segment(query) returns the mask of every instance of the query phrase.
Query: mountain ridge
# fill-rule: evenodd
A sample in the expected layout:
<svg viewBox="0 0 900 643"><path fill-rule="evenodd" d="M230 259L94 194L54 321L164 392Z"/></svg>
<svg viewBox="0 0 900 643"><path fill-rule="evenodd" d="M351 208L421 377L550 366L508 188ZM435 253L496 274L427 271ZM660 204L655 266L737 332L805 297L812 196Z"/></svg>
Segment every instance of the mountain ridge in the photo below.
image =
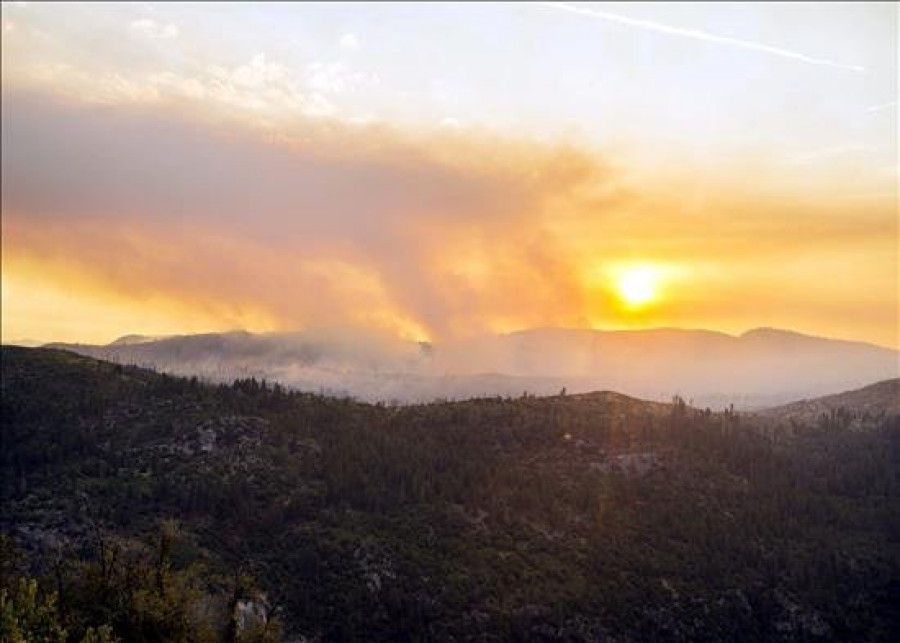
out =
<svg viewBox="0 0 900 643"><path fill-rule="evenodd" d="M810 399L799 400L787 404L760 410L759 415L789 422L810 423L817 421L824 421L837 415L842 415L856 428L864 428L878 423L887 417L900 415L900 378L885 380L860 388Z"/></svg>
<svg viewBox="0 0 900 643"><path fill-rule="evenodd" d="M571 394L607 389L647 399L670 399L676 393L700 406L758 408L844 391L900 375L900 352L862 342L835 340L768 328L753 329L738 336L700 329L598 330L549 327L424 344L374 334L313 331L254 333L243 331L176 336L135 343L126 338L107 345L47 344L116 362L148 366L178 375L194 375L215 381L227 381L246 376L270 379L301 390L325 391L366 400L411 403L492 395L553 394L566 387Z"/></svg>

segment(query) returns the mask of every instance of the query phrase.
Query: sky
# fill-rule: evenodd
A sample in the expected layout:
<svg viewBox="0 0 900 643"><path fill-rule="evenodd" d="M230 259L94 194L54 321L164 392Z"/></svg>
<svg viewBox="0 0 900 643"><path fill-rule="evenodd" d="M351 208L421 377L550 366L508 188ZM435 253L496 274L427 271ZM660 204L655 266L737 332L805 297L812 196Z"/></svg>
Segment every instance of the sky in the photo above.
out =
<svg viewBox="0 0 900 643"><path fill-rule="evenodd" d="M244 329L367 328L409 339L432 341L543 326L603 328L686 327L738 333L763 325L898 347L898 284L897 5L893 3L551 3L144 4L2 3L2 340L107 342L127 333L157 335Z"/></svg>

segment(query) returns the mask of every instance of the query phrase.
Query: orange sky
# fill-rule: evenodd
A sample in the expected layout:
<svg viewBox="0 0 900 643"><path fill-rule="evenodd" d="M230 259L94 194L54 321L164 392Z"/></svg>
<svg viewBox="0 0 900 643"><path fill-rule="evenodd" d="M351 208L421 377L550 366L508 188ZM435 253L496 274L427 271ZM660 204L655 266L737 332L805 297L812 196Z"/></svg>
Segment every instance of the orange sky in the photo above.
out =
<svg viewBox="0 0 900 643"><path fill-rule="evenodd" d="M317 108L314 87L286 81L293 67L261 60L202 78L167 71L173 49L221 55L163 21L123 23L155 37L153 57L132 39L115 45L130 56L120 69L101 71L85 56L68 56L65 68L50 64L79 43L48 18L4 7L3 105L2 340L107 342L128 332L153 335L235 329L268 330L329 326L373 326L415 339L435 339L550 325L599 328L688 327L738 332L765 325L898 347L898 255L896 150L885 156L871 136L896 136L896 107L860 108L859 142L838 150L823 130L821 145L807 153L764 142L776 132L769 112L734 115L745 133L758 128L758 145L722 132L699 131L690 145L658 131L658 146L635 135L611 137L598 129L542 135L531 125L504 126L491 118L463 125L449 116L432 125L396 116L362 118ZM734 64L798 65L805 75L804 60L759 60L752 50ZM649 280L648 295L631 301L623 286L636 276ZM837 85L855 70L808 65ZM847 106L837 102L810 117L843 121ZM80 18L90 25L111 17L98 7ZM361 45L343 34L339 45L346 54ZM676 107L664 102L657 105L659 123ZM156 61L153 73L143 71L147 56ZM779 87L786 105L798 99ZM718 81L707 77L714 98Z"/></svg>

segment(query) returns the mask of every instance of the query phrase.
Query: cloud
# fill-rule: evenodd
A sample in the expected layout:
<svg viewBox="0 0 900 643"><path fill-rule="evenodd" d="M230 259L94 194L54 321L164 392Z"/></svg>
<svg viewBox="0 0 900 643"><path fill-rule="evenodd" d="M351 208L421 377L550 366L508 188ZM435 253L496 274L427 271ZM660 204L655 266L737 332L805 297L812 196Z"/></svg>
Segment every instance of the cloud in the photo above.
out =
<svg viewBox="0 0 900 643"><path fill-rule="evenodd" d="M677 27L654 21L633 18L619 14L560 2L539 2L540 6L588 17L594 19L617 23L632 27L723 45L730 47L754 51L814 65L826 66L861 73L866 71L864 67L812 56L788 49L757 42L718 35L700 30Z"/></svg>
<svg viewBox="0 0 900 643"><path fill-rule="evenodd" d="M310 63L305 67L304 78L306 86L315 91L327 94L341 94L353 91L361 86L376 84L379 79L369 74L350 70L347 65L341 62L331 62L315 61Z"/></svg>
<svg viewBox="0 0 900 643"><path fill-rule="evenodd" d="M149 18L141 18L130 23L130 28L135 32L140 34L145 37L160 40L167 40L176 38L179 34L179 27L173 23L160 24Z"/></svg>
<svg viewBox="0 0 900 643"><path fill-rule="evenodd" d="M342 49L349 51L354 51L360 48L361 42L358 36L353 33L344 33L339 40L339 44Z"/></svg>
<svg viewBox="0 0 900 643"><path fill-rule="evenodd" d="M440 159L438 153L377 128L342 126L333 122L299 121L296 143L269 143L250 130L227 125L218 128L154 106L101 106L75 103L34 93L12 92L4 95L3 114L4 208L61 216L88 213L95 217L135 215L155 219L191 215L192 220L257 228L254 211L286 231L307 232L335 227L342 235L346 224L351 224L350 233L369 234L367 220L374 228L391 222L391 218L415 215L428 219L500 216L522 206L533 171L555 169L566 175L559 180L577 182L589 160L567 160L564 156L532 153L530 160L536 167L510 167L484 171ZM251 87L259 79L246 78Z"/></svg>
<svg viewBox="0 0 900 643"><path fill-rule="evenodd" d="M361 323L422 329L430 335L457 332L473 320L466 294L476 287L452 276L458 266L450 248L461 248L479 238L492 241L466 252L503 257L509 271L535 253L538 240L549 247L551 239L537 230L546 205L585 181L605 181L603 164L577 151L505 149L501 146L471 142L458 151L436 139L423 144L374 127L308 122L294 143L268 143L249 130L210 127L177 114L135 106L84 105L33 94L11 92L3 96L3 178L4 248L12 255L64 258L65 269L87 274L118 293L167 292L189 301L215 299L253 304L289 327L344 318ZM545 299L540 309L563 309L550 273L534 273L530 293ZM240 75L240 82L250 87L280 77L279 71L258 67ZM454 293L448 297L442 282L450 274Z"/></svg>
<svg viewBox="0 0 900 643"><path fill-rule="evenodd" d="M192 99L210 99L221 104L257 111L263 111L273 116L280 114L295 115L299 113L318 116L333 114L336 110L329 100L322 95L322 87L305 79L301 80L285 65L268 59L265 53L257 53L248 63L231 68L211 66L205 75L186 77L175 74L169 74L152 77L152 81L166 81L171 87L182 90Z"/></svg>
<svg viewBox="0 0 900 643"><path fill-rule="evenodd" d="M155 71L142 75L132 74L126 77L116 73L99 73L80 70L66 63L50 64L35 64L11 74L16 78L5 85L49 87L76 100L114 104L179 104L183 107L214 116L242 116L239 120L273 128L276 124L282 129L289 129L295 120L310 117L340 119L346 122L369 122L372 115L342 112L338 103L341 97L380 83L376 75L357 71L341 61L313 61L298 67L292 67L271 58L264 52L257 52L245 62L231 66L209 65L186 71Z"/></svg>
<svg viewBox="0 0 900 643"><path fill-rule="evenodd" d="M870 113L875 113L892 110L896 110L897 105L897 101L892 101L885 103L872 105L867 107L866 111Z"/></svg>
<svg viewBox="0 0 900 643"><path fill-rule="evenodd" d="M854 203L844 213L835 199L801 203L781 191L774 197L730 193L708 177L634 185L613 160L577 147L497 139L474 128L411 135L381 125L350 124L298 114L288 137L274 137L224 121L207 122L172 103L96 104L4 87L2 110L2 255L4 279L28 284L24 297L45 287L79 293L85 301L108 301L184 321L166 326L196 329L201 321L219 320L220 328L294 329L317 325L378 328L415 338L442 338L536 326L606 326L649 321L623 317L610 286L596 279L598 268L634 258L684 268L685 280L650 322L683 325L734 324L735 316L748 315L747 325L800 326L787 319L761 317L775 293L794 302L787 311L816 310L817 303L847 304L856 324L895 301L897 284L885 282L886 266L896 259L894 202ZM285 72L262 57L245 69L223 70L222 85L252 91L286 82ZM820 285L821 274L841 275L845 270L854 277L846 288L835 277ZM28 319L8 327L29 329Z"/></svg>
<svg viewBox="0 0 900 643"><path fill-rule="evenodd" d="M879 149L879 146L867 144L848 143L844 144L831 146L810 151L795 155L789 158L788 162L797 165L805 165L814 163L825 162L841 157L859 155Z"/></svg>

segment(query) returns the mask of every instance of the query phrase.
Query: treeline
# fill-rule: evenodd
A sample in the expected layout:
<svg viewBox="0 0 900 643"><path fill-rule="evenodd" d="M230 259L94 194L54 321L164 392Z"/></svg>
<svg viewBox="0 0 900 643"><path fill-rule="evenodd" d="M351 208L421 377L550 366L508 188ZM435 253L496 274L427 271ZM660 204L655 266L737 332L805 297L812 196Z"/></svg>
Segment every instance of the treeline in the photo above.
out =
<svg viewBox="0 0 900 643"><path fill-rule="evenodd" d="M30 574L27 556L8 535L0 536L0 563L3 573L0 583L0 641L7 643L63 643L67 641L91 643L179 641L247 643L267 643L283 640L280 621L270 613L264 596L250 576L236 572L230 577L209 574L200 561L184 561L185 554L175 522L165 521L154 542L149 543L99 535L94 543L83 543L82 552L62 548L53 554L47 572L36 576Z"/></svg>
<svg viewBox="0 0 900 643"><path fill-rule="evenodd" d="M129 552L115 556L142 571L112 574L110 596L123 596L122 579L137 578L144 589L100 614L73 606L61 625L73 641L107 625L124 640L181 640L151 628L144 639L131 638L136 623L151 623L169 596L234 597L233 569L248 569L282 615L287 633L319 640L576 640L717 641L893 640L900 624L896 601L900 564L900 425L890 417L872 431L846 431L838 414L810 426L778 427L741 415L693 410L676 398L671 405L646 403L613 394L466 401L395 408L294 392L252 378L216 386L54 352L3 349L3 528L34 550L32 569L46 574L37 595L64 605L75 592L106 606L100 581L104 572L77 572L63 585L54 585L54 564L21 534L37 524L81 545L69 555L81 565L104 567L95 534L102 533ZM163 596L157 582L160 516L179 517L182 549L172 546ZM208 626L216 637L228 636L226 608ZM200 626L182 614L174 621Z"/></svg>

